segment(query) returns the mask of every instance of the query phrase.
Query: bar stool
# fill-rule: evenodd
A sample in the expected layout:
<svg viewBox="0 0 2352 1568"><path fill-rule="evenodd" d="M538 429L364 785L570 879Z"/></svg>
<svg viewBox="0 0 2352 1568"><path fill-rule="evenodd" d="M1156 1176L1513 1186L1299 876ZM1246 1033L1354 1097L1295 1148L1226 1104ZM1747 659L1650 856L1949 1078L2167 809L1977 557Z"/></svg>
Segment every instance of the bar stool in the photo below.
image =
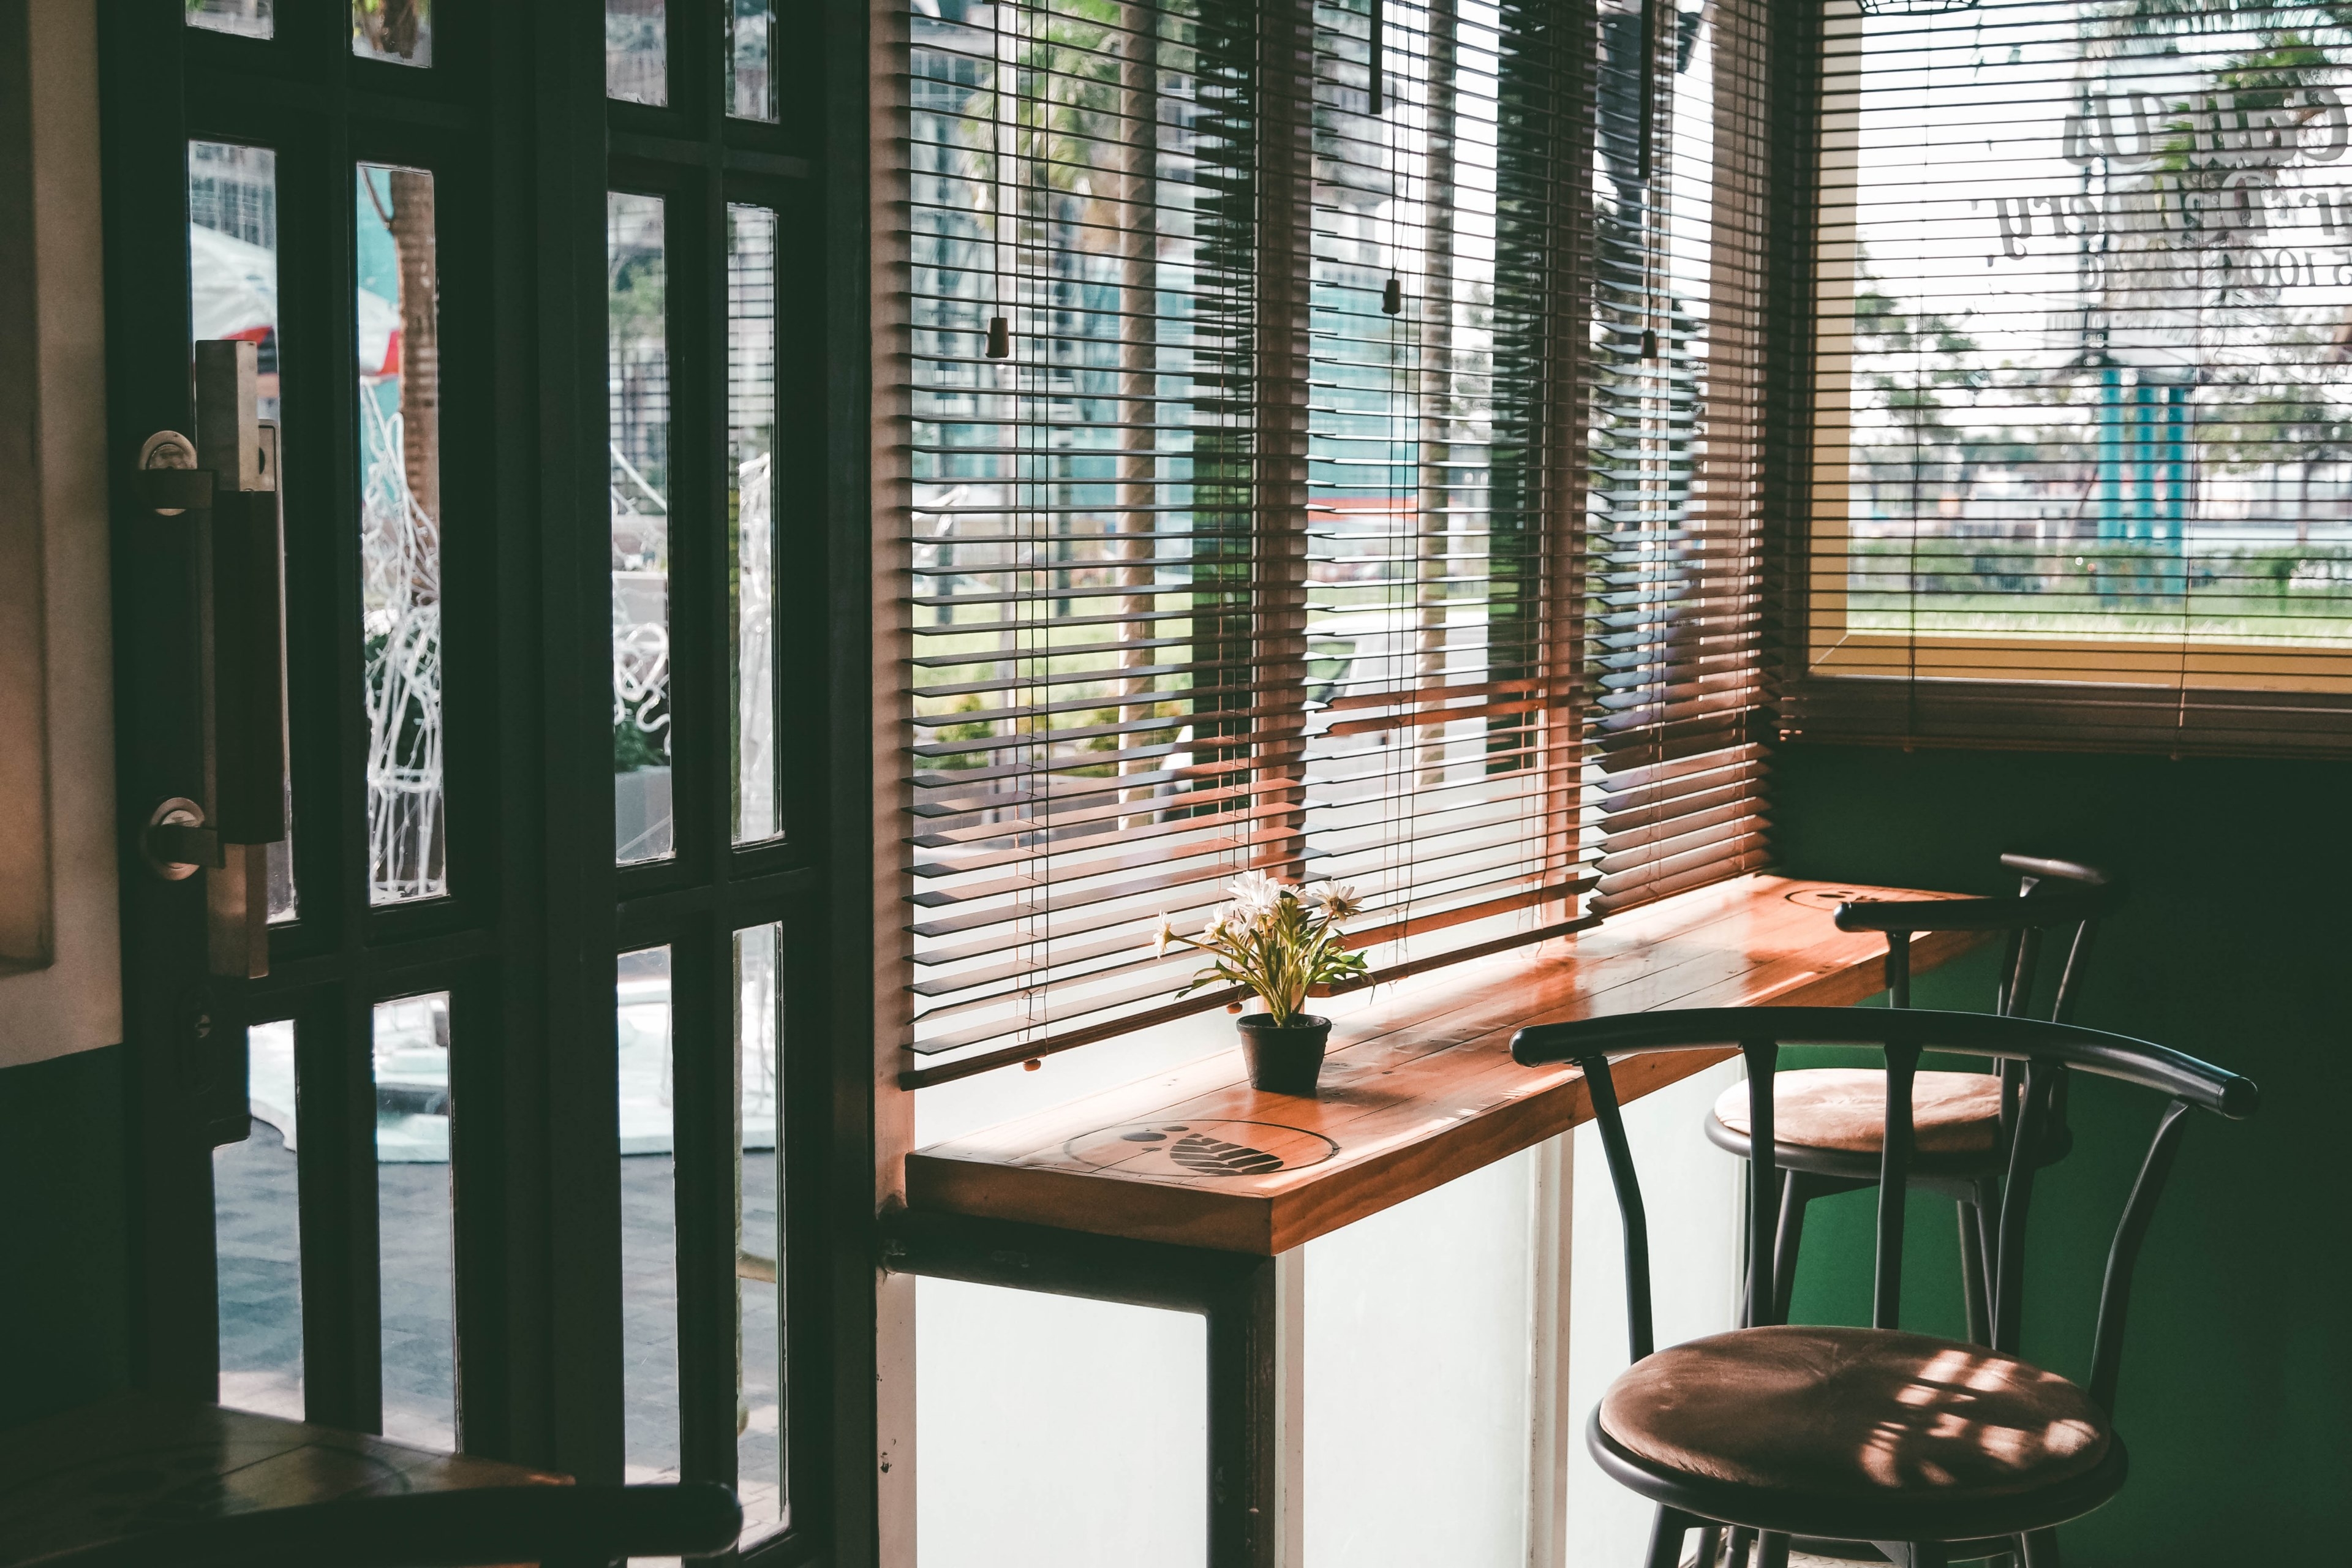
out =
<svg viewBox="0 0 2352 1568"><path fill-rule="evenodd" d="M2100 1507L2123 1487L2128 1461L2114 1420L2131 1277L2191 1110L2242 1121L2259 1103L2252 1082L2157 1045L2067 1024L1987 1014L1765 1006L1652 1012L1533 1026L1514 1037L1513 1058L1525 1066L1572 1062L1583 1070L1623 1221L1632 1366L1609 1387L1588 1426L1588 1447L1604 1472L1660 1507L1646 1568L1675 1568L1685 1537L1698 1533L1697 1563L1713 1563L1726 1529L1758 1539L1759 1568L1786 1568L1792 1536L1871 1542L1899 1568L1929 1568L2014 1548L2026 1568L2061 1568L2055 1527ZM1645 1213L1612 1074L1611 1057L1736 1045L1747 1060L1748 1114L1759 1152L1746 1227L1752 1255L1769 1262L1748 1279L1748 1326L1659 1351L1654 1346ZM1872 1328L1780 1327L1773 1289L1776 1062L1781 1041L1878 1046L1885 1060ZM1906 1189L1915 1155L1910 1097L1921 1053L1933 1047L1992 1057L2021 1069L2016 1125L1998 1224L1990 1345L1902 1332L1899 1319ZM2040 1129L2049 1122L2061 1074L2084 1071L2168 1096L2108 1251L2086 1387L2021 1360L2018 1283Z"/></svg>
<svg viewBox="0 0 2352 1568"><path fill-rule="evenodd" d="M2004 854L2002 865L2021 874L2016 898L1887 900L1842 903L1834 915L1839 930L1882 931L1887 939L1886 976L1892 1006L1910 1007L1909 939L1921 932L2001 931L2009 934L1992 1009L1997 1016L2022 1016L2032 1008L2045 945L2063 942L2065 953L2049 1017L2069 1023L2096 922L2120 898L2105 871L2076 862ZM1911 1171L1914 1184L1956 1201L1969 1338L1989 1342L1990 1264L1981 1215L1994 1208L2017 1122L2021 1069L2012 1062L1994 1073L1926 1071L1916 1075L1912 1110L1915 1143ZM1884 1140L1884 1075L1876 1069L1817 1068L1788 1071L1776 1077L1776 1163L1783 1170L1773 1287L1776 1321L1789 1312L1807 1205L1814 1199L1875 1184ZM1735 1083L1718 1100L1704 1124L1710 1142L1743 1160L1750 1154L1746 1086ZM2071 1145L2063 1073L2055 1080L2053 1115L2033 1158L2038 1168L2062 1160Z"/></svg>

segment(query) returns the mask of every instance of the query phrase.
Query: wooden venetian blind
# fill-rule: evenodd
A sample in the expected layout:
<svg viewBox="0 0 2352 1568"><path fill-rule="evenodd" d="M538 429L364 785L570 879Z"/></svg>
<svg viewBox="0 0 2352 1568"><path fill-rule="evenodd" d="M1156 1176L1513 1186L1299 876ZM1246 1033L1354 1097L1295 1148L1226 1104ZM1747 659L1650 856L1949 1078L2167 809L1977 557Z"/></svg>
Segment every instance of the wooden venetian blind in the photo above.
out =
<svg viewBox="0 0 2352 1568"><path fill-rule="evenodd" d="M1594 694L1592 789L1602 843L1597 908L1617 909L1746 870L1762 863L1763 749L1754 737L1761 703L1759 415L1764 368L1760 304L1769 149L1761 0L1656 0L1599 14L1591 230L1595 277L1590 339L1588 666Z"/></svg>
<svg viewBox="0 0 2352 1568"><path fill-rule="evenodd" d="M1602 234L1597 89L1612 37L1590 9L1542 4L1183 0L968 5L918 0L908 45L911 289L908 898L914 1047L940 1076L1082 1043L1229 999L1173 997L1189 966L1150 957L1159 916L1197 930L1241 870L1352 883L1366 902L1358 941L1390 977L1591 924L1595 887L1627 903L1752 861L1756 763L1744 741L1755 666L1744 482L1698 441L1713 415L1706 240L1674 281L1673 227L1643 210ZM1712 86L1703 68L1683 122L1659 119L1648 187L1663 201L1685 141L1700 148L1684 203L1697 231L1713 229ZM1664 114L1710 37L1664 5L1649 20L1647 70ZM1619 392L1585 391L1618 360Z"/></svg>
<svg viewBox="0 0 2352 1568"><path fill-rule="evenodd" d="M1810 582L1786 722L1798 734L2197 752L2352 750L2352 31L2338 8L2219 0L1997 0L1906 7L1832 0L1823 46L1819 357Z"/></svg>

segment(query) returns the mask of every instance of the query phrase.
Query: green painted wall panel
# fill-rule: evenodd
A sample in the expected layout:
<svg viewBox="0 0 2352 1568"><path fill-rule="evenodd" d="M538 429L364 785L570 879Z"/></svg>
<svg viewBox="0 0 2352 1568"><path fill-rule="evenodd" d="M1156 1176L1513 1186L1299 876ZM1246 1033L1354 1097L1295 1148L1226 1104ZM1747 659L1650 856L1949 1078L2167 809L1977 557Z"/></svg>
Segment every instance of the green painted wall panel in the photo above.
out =
<svg viewBox="0 0 2352 1568"><path fill-rule="evenodd" d="M2134 1472L2121 1498L2065 1531L2070 1562L2141 1568L2336 1559L2342 1550L2341 1505L2352 1468L2352 1163L2343 1117L2352 1100L2352 1026L2344 995L2352 969L2352 769L2338 763L1793 747L1775 757L1775 844L1780 868L1791 874L1993 893L2014 889L1996 858L2012 848L2105 864L2130 884L2129 903L2104 930L2077 1016L2084 1023L2157 1040L2245 1073L2263 1089L2261 1115L2240 1125L2200 1117L2191 1127L2140 1266L2117 1410ZM2029 1258L2024 1350L2054 1370L2084 1378L2106 1245L2159 1107L2155 1096L2095 1080L2076 1086L2076 1152L2038 1185ZM1874 1194L1854 1194L1813 1205L1795 1305L1799 1321L1866 1322ZM1918 1198L1906 1222L1906 1326L1952 1333L1959 1325L1955 1221L1948 1204ZM1915 999L1923 1006L1989 1007L1994 963L1975 958L1923 979Z"/></svg>
<svg viewBox="0 0 2352 1568"><path fill-rule="evenodd" d="M129 1226L127 1199L125 1052L118 1046L0 1071L0 1426L7 1426L121 1390L129 1383Z"/></svg>

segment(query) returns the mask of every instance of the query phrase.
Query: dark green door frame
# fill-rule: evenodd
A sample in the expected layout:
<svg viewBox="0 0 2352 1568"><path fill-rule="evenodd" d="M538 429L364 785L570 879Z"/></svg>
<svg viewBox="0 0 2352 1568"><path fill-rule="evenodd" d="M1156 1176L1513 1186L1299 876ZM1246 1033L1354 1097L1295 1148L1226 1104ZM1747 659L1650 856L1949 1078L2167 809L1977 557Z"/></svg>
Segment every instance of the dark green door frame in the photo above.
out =
<svg viewBox="0 0 2352 1568"><path fill-rule="evenodd" d="M762 1560L873 1555L873 1181L867 724L863 6L781 11L783 125L749 128L720 116L715 61L725 0L671 1L671 58L713 63L669 112L607 106L599 10L583 0L441 0L431 72L352 58L343 6L279 0L271 44L189 30L178 0L100 3L119 787L135 1244L134 1370L147 1387L210 1399L218 1375L210 1148L244 1126L246 1026L292 1018L301 1079L306 1400L312 1418L363 1428L380 1422L373 1089L366 1048L373 1003L429 989L451 992L460 1423L467 1449L617 1480L622 1469L622 1317L614 994L616 952L658 942L673 946L676 1038L731 1037L732 932L780 921L783 936L788 1479L794 1526ZM711 799L683 804L674 862L614 870L604 194L614 184L659 187L709 236L730 199L774 205L789 240L782 284L780 554L788 841L739 851ZM187 532L143 508L127 478L149 433L188 428L187 153L191 137L270 146L278 153L289 697L299 921L274 932L266 980L208 977L201 879L165 883L142 869L138 829L157 800L201 793L194 561ZM355 160L429 167L436 179L441 280L450 898L393 910L368 906L356 559L350 207ZM685 543L672 588L682 658L707 682L725 669L723 551ZM733 1478L733 1398L702 1387L724 1359L682 1352L688 1473ZM680 1223L681 1338L717 1333L733 1237ZM696 317L672 301L672 340L702 374L697 452L722 417L724 307L704 280ZM680 1188L711 1200L717 1121L680 1116ZM677 774L720 787L725 725L703 725Z"/></svg>

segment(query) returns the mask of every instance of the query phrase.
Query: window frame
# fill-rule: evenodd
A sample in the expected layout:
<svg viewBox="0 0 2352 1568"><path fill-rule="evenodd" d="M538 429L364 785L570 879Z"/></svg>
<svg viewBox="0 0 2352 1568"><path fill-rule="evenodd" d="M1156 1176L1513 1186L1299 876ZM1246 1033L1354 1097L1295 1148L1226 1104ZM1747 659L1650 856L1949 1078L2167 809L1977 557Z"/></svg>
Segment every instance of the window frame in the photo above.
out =
<svg viewBox="0 0 2352 1568"><path fill-rule="evenodd" d="M1787 257L1775 305L1780 383L1793 395L1771 447L1782 517L1771 597L1772 654L1779 671L1779 738L1784 742L1862 743L2182 754L2352 756L2352 644L2280 654L2249 643L2196 638L2063 637L1996 633L1974 636L1848 630L1845 615L1850 334L1837 305L1853 298L1853 240L1829 226L1831 203L1854 188L1850 174L1855 116L1827 80L1832 0L1783 0L1782 10L1807 17L1808 42L1785 58L1804 96L1782 127L1782 163L1797 159L1790 189L1806 191L1807 235Z"/></svg>

